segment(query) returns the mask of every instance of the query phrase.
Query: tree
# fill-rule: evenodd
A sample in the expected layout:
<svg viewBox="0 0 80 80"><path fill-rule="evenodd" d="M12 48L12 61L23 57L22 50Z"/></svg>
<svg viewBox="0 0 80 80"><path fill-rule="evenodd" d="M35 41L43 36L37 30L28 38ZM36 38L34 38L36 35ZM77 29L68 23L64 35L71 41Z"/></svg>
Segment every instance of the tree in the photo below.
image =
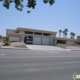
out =
<svg viewBox="0 0 80 80"><path fill-rule="evenodd" d="M68 30L67 27L65 30L64 28L64 34L66 39Z"/></svg>
<svg viewBox="0 0 80 80"><path fill-rule="evenodd" d="M68 29L67 28L63 31L68 32Z"/></svg>
<svg viewBox="0 0 80 80"><path fill-rule="evenodd" d="M65 36L65 31L63 31L63 39Z"/></svg>
<svg viewBox="0 0 80 80"><path fill-rule="evenodd" d="M71 37L72 39L73 37L73 32L70 33Z"/></svg>
<svg viewBox="0 0 80 80"><path fill-rule="evenodd" d="M73 32L70 33L72 39L73 37L73 40L75 35L77 35Z"/></svg>
<svg viewBox="0 0 80 80"><path fill-rule="evenodd" d="M10 41L9 36L8 38L7 36L3 38L3 43L4 41L5 45L9 45L10 43Z"/></svg>
<svg viewBox="0 0 80 80"><path fill-rule="evenodd" d="M80 36L77 36L78 42L79 40L78 45L80 45Z"/></svg>
<svg viewBox="0 0 80 80"><path fill-rule="evenodd" d="M9 8L12 2L13 3L15 4L15 8L20 11L22 11L24 7L24 3L23 5L24 0L0 0L0 2L3 2L3 6L8 9L9 9ZM29 8L35 9L35 7L37 4L37 0L26 0L26 4L27 2L26 7ZM43 1L45 4L48 3L51 5L53 5L55 2L55 0L43 0Z"/></svg>
<svg viewBox="0 0 80 80"><path fill-rule="evenodd" d="M77 39L80 39L80 36L77 36Z"/></svg>
<svg viewBox="0 0 80 80"><path fill-rule="evenodd" d="M0 35L0 39L2 39L2 35Z"/></svg>
<svg viewBox="0 0 80 80"><path fill-rule="evenodd" d="M32 11L27 11L27 13L30 13Z"/></svg>
<svg viewBox="0 0 80 80"><path fill-rule="evenodd" d="M65 34L65 39L67 36L67 32L63 33Z"/></svg>
<svg viewBox="0 0 80 80"><path fill-rule="evenodd" d="M62 30L57 31L59 32L59 37L61 37Z"/></svg>
<svg viewBox="0 0 80 80"><path fill-rule="evenodd" d="M73 33L73 38L74 40L74 36L77 34Z"/></svg>

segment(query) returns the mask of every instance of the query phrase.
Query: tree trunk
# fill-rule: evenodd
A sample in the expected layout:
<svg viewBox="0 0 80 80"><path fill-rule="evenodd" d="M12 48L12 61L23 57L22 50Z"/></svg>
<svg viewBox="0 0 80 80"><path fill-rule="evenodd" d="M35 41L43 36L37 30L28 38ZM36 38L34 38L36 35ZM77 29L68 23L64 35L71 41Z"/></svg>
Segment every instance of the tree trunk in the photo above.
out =
<svg viewBox="0 0 80 80"><path fill-rule="evenodd" d="M61 33L60 32L59 37L61 37Z"/></svg>
<svg viewBox="0 0 80 80"><path fill-rule="evenodd" d="M74 35L73 38L74 40Z"/></svg>
<svg viewBox="0 0 80 80"><path fill-rule="evenodd" d="M71 38L74 38L72 36L71 34Z"/></svg>
<svg viewBox="0 0 80 80"><path fill-rule="evenodd" d="M64 39L64 35L63 33L63 37Z"/></svg>
<svg viewBox="0 0 80 80"><path fill-rule="evenodd" d="M65 35L65 38L67 38L67 35Z"/></svg>

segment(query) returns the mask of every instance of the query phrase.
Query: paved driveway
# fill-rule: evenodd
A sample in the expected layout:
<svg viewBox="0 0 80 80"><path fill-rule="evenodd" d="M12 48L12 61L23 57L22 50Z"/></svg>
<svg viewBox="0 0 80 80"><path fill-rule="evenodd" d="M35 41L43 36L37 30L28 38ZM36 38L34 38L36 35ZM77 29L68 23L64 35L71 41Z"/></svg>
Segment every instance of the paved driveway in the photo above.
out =
<svg viewBox="0 0 80 80"><path fill-rule="evenodd" d="M65 49L54 46L42 45L27 45L28 48L34 50L65 50Z"/></svg>

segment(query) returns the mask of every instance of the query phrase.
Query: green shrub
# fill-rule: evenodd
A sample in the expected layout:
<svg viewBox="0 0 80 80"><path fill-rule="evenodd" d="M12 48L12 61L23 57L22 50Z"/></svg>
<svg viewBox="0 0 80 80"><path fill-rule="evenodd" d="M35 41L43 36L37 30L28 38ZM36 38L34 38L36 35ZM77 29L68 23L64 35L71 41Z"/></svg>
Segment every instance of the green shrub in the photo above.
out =
<svg viewBox="0 0 80 80"><path fill-rule="evenodd" d="M5 45L9 45L10 44L10 40L9 37L5 36L7 37L3 37L3 43L5 43Z"/></svg>

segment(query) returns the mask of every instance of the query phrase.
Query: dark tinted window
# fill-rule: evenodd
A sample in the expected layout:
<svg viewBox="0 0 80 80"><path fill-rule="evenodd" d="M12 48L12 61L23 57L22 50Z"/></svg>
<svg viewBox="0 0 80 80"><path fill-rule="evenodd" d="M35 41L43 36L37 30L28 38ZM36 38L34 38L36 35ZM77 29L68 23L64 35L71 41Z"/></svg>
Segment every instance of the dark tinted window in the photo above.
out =
<svg viewBox="0 0 80 80"><path fill-rule="evenodd" d="M25 31L25 34L33 34L33 32L27 31Z"/></svg>
<svg viewBox="0 0 80 80"><path fill-rule="evenodd" d="M36 32L33 33L36 35L42 35L42 33Z"/></svg>
<svg viewBox="0 0 80 80"><path fill-rule="evenodd" d="M50 36L50 34L44 33L42 34L45 36Z"/></svg>

